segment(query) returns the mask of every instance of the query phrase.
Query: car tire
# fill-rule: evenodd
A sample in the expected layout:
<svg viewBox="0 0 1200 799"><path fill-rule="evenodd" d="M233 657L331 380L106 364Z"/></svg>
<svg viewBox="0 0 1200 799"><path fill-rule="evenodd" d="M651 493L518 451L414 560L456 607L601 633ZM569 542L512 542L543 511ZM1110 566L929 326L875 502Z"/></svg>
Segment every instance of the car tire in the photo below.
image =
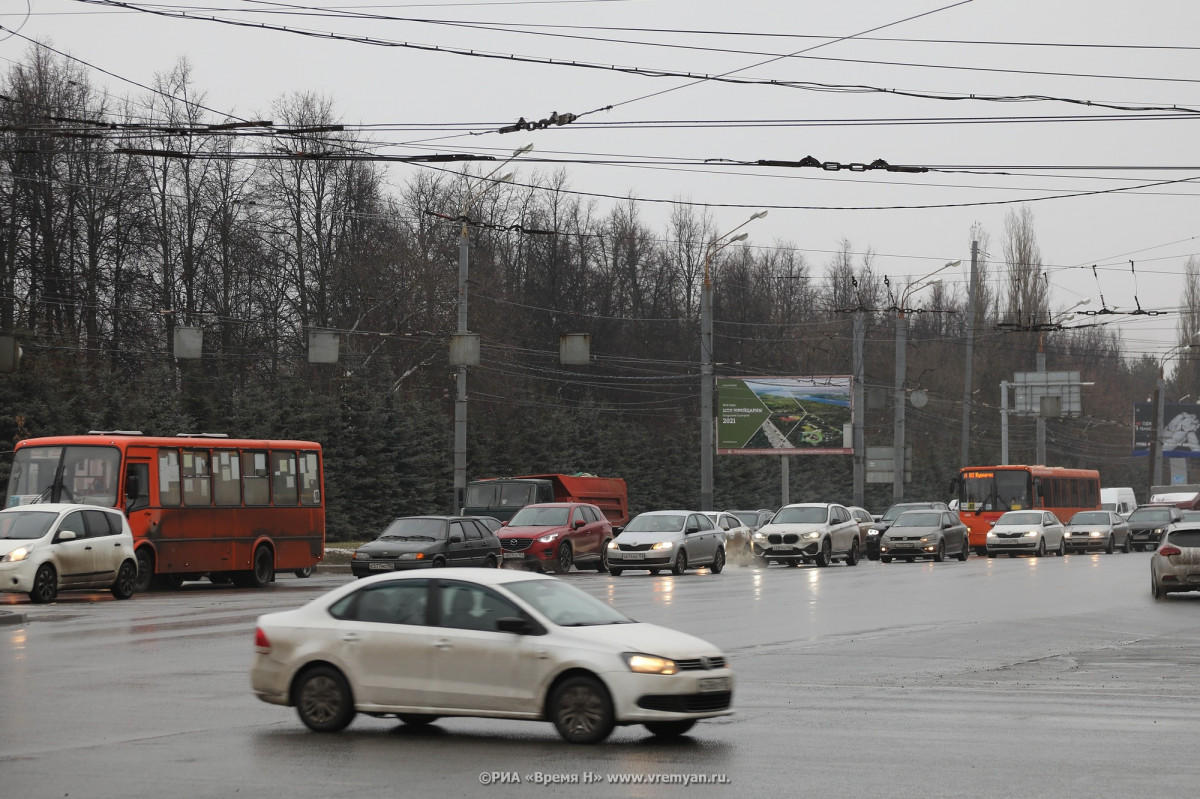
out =
<svg viewBox="0 0 1200 799"><path fill-rule="evenodd" d="M889 556L880 556L879 561L884 564L890 564L893 559Z"/></svg>
<svg viewBox="0 0 1200 799"><path fill-rule="evenodd" d="M356 713L349 685L340 671L331 666L316 666L305 671L297 678L293 691L293 700L301 721L310 729L316 732L338 732L350 724Z"/></svg>
<svg viewBox="0 0 1200 799"><path fill-rule="evenodd" d="M1152 572L1151 575L1151 586L1153 598L1157 600L1165 597L1167 593L1161 586L1155 578Z"/></svg>
<svg viewBox="0 0 1200 799"><path fill-rule="evenodd" d="M832 561L831 544L827 537L821 543L819 552L815 560L817 567L828 567Z"/></svg>
<svg viewBox="0 0 1200 799"><path fill-rule="evenodd" d="M494 554L489 554L485 559L483 563L483 568L494 569L499 568L499 562Z"/></svg>
<svg viewBox="0 0 1200 799"><path fill-rule="evenodd" d="M1115 550L1115 542L1114 537L1110 534L1106 545L1105 552L1107 554L1113 554Z"/></svg>
<svg viewBox="0 0 1200 799"><path fill-rule="evenodd" d="M564 541L559 546L556 553L556 557L552 563L552 568L555 574L561 575L569 572L571 568L573 561L572 549L570 543Z"/></svg>
<svg viewBox="0 0 1200 799"><path fill-rule="evenodd" d="M153 581L155 564L153 555L148 548L144 547L136 552L137 569L137 579L135 587L135 592L141 593L149 590Z"/></svg>
<svg viewBox="0 0 1200 799"><path fill-rule="evenodd" d="M1132 544L1131 539L1127 534L1124 544L1122 548L1122 552L1127 554L1132 552Z"/></svg>
<svg viewBox="0 0 1200 799"><path fill-rule="evenodd" d="M880 560L881 556L877 553L867 552L867 560Z"/></svg>
<svg viewBox="0 0 1200 799"><path fill-rule="evenodd" d="M615 725L615 717L610 696L604 685L593 677L581 675L565 679L553 688L547 706L548 716L563 739L572 744L589 744L601 742L610 735Z"/></svg>
<svg viewBox="0 0 1200 799"><path fill-rule="evenodd" d="M644 723L645 728L653 735L660 738L672 738L682 736L691 730L694 726L697 720L695 719L686 719L682 720L647 722Z"/></svg>
<svg viewBox="0 0 1200 799"><path fill-rule="evenodd" d="M720 574L724 568L726 561L725 552L723 547L718 547L714 557L713 561L710 565L710 571L714 574Z"/></svg>
<svg viewBox="0 0 1200 799"><path fill-rule="evenodd" d="M400 722L406 726L413 727L424 727L430 725L441 717L430 714L401 713L396 715Z"/></svg>
<svg viewBox="0 0 1200 799"><path fill-rule="evenodd" d="M623 570L619 568L614 568L610 567L607 572L612 576L617 577L622 575Z"/></svg>
<svg viewBox="0 0 1200 799"><path fill-rule="evenodd" d="M657 575L661 572L661 568L650 568L652 569L648 569L649 574L653 575Z"/></svg>
<svg viewBox="0 0 1200 799"><path fill-rule="evenodd" d="M127 560L120 565L114 582L110 589L113 596L119 600L125 600L131 598L134 594L137 581L137 567L133 561Z"/></svg>
<svg viewBox="0 0 1200 799"><path fill-rule="evenodd" d="M852 542L851 548L845 559L845 564L848 566L856 566L860 559L860 553L858 541L856 540Z"/></svg>
<svg viewBox="0 0 1200 799"><path fill-rule="evenodd" d="M945 561L945 546L944 541L939 541L938 548L933 556L932 561L940 563Z"/></svg>
<svg viewBox="0 0 1200 799"><path fill-rule="evenodd" d="M57 574L55 569L50 563L44 563L37 569L29 595L31 602L38 604L46 604L54 601L57 595Z"/></svg>
<svg viewBox="0 0 1200 799"><path fill-rule="evenodd" d="M1038 546L1034 553L1035 557L1046 557L1046 548L1045 541L1044 537L1039 539Z"/></svg>
<svg viewBox="0 0 1200 799"><path fill-rule="evenodd" d="M609 565L608 546L612 539L605 539L602 543L600 552L600 556L595 568L598 573L605 573L609 571Z"/></svg>
<svg viewBox="0 0 1200 799"><path fill-rule="evenodd" d="M443 568L447 565L445 559L438 557L440 558L435 558L432 564L431 568Z"/></svg>
<svg viewBox="0 0 1200 799"><path fill-rule="evenodd" d="M306 579L312 576L313 571L313 567L310 566L299 569L294 570L293 572L296 577L302 579Z"/></svg>
<svg viewBox="0 0 1200 799"><path fill-rule="evenodd" d="M768 567L770 563L769 559L762 557L754 557L755 565L762 567Z"/></svg>
<svg viewBox="0 0 1200 799"><path fill-rule="evenodd" d="M993 559L997 557L997 553L990 551L986 551L986 556Z"/></svg>
<svg viewBox="0 0 1200 799"><path fill-rule="evenodd" d="M958 552L957 558L960 562L964 562L968 560L969 552L969 545L964 541L961 548L959 554Z"/></svg>
<svg viewBox="0 0 1200 799"><path fill-rule="evenodd" d="M686 549L680 549L671 568L672 575L682 575L688 570L688 558Z"/></svg>

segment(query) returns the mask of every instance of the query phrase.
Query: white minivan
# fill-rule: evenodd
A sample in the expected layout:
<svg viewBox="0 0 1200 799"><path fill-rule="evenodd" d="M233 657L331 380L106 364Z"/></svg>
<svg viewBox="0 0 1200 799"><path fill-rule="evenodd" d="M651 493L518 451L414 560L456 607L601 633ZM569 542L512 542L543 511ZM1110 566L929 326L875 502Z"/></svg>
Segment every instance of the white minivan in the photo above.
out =
<svg viewBox="0 0 1200 799"><path fill-rule="evenodd" d="M1137 502L1133 489L1129 487L1114 487L1110 488L1101 488L1100 499L1102 509L1113 511L1126 518L1137 508Z"/></svg>

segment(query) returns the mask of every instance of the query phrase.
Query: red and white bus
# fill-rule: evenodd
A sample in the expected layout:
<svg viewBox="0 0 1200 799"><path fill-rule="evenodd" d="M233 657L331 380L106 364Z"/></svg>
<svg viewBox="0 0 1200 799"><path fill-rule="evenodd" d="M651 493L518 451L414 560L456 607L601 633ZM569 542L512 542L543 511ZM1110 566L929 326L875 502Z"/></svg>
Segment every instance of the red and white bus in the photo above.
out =
<svg viewBox="0 0 1200 799"><path fill-rule="evenodd" d="M213 433L154 438L137 432L117 431L21 440L15 447L6 500L7 507L39 502L71 502L123 509L134 533L139 569L139 591L155 583L166 588L207 574L215 583L231 581L242 586L264 587L273 581L276 570L289 570L305 577L324 554L325 514L321 445L308 441L240 440Z"/></svg>
<svg viewBox="0 0 1200 799"><path fill-rule="evenodd" d="M951 483L951 493L958 501L958 512L961 520L969 528L970 543L981 555L986 549L986 535L998 517L1009 510L1042 509L1051 511L1065 524L1076 511L1100 509L1100 476L1097 470L1021 465L965 466Z"/></svg>

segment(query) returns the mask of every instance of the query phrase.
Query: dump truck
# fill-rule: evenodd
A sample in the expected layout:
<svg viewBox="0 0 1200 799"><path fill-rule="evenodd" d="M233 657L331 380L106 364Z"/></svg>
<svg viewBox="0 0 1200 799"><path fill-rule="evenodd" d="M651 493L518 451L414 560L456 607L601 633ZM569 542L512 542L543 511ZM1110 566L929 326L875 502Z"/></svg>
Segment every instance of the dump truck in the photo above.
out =
<svg viewBox="0 0 1200 799"><path fill-rule="evenodd" d="M463 515L488 516L507 521L521 508L529 504L551 502L574 502L589 503L598 507L614 527L622 527L628 522L629 516L626 484L624 478L600 477L589 474L541 474L483 479L469 482L466 488Z"/></svg>

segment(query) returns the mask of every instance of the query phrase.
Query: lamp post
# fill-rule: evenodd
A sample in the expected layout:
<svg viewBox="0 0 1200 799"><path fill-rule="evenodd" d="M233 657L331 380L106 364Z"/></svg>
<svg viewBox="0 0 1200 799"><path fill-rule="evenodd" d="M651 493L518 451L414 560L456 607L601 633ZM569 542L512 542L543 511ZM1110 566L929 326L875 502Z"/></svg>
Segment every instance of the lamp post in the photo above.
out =
<svg viewBox="0 0 1200 799"><path fill-rule="evenodd" d="M1162 485L1162 443L1164 435L1164 417L1165 413L1164 400L1165 385L1164 364L1171 356L1185 349L1200 346L1200 332L1189 335L1186 341L1171 348L1158 359L1158 372L1155 392L1152 404L1152 423L1154 427L1154 434L1151 439L1149 452L1150 460L1150 490L1147 497L1151 495L1153 486Z"/></svg>
<svg viewBox="0 0 1200 799"><path fill-rule="evenodd" d="M929 280L939 273L947 269L959 266L961 261L957 260L945 264L938 269L912 282L901 294L896 307L897 314L895 342L895 359L893 461L893 502L901 502L904 497L905 458L905 400L904 385L906 377L906 307L908 298L917 290L939 283L941 280Z"/></svg>
<svg viewBox="0 0 1200 799"><path fill-rule="evenodd" d="M481 179L486 185L463 201L461 216L462 221L458 249L458 282L457 335L464 338L468 332L468 283L470 243L466 216L471 207L489 190L512 179L513 173L507 173L498 178L492 177L508 165L512 160L533 149L532 143L513 151L510 157ZM454 414L453 501L452 513L459 513L465 505L467 433L467 365L461 362L456 368L456 396Z"/></svg>
<svg viewBox="0 0 1200 799"><path fill-rule="evenodd" d="M731 230L713 239L707 246L705 255L701 301L701 489L700 511L713 510L714 419L713 412L713 337L711 263L713 256L729 245L746 239L748 234L731 235L752 221L765 217L768 212L764 210L753 214L750 218Z"/></svg>

